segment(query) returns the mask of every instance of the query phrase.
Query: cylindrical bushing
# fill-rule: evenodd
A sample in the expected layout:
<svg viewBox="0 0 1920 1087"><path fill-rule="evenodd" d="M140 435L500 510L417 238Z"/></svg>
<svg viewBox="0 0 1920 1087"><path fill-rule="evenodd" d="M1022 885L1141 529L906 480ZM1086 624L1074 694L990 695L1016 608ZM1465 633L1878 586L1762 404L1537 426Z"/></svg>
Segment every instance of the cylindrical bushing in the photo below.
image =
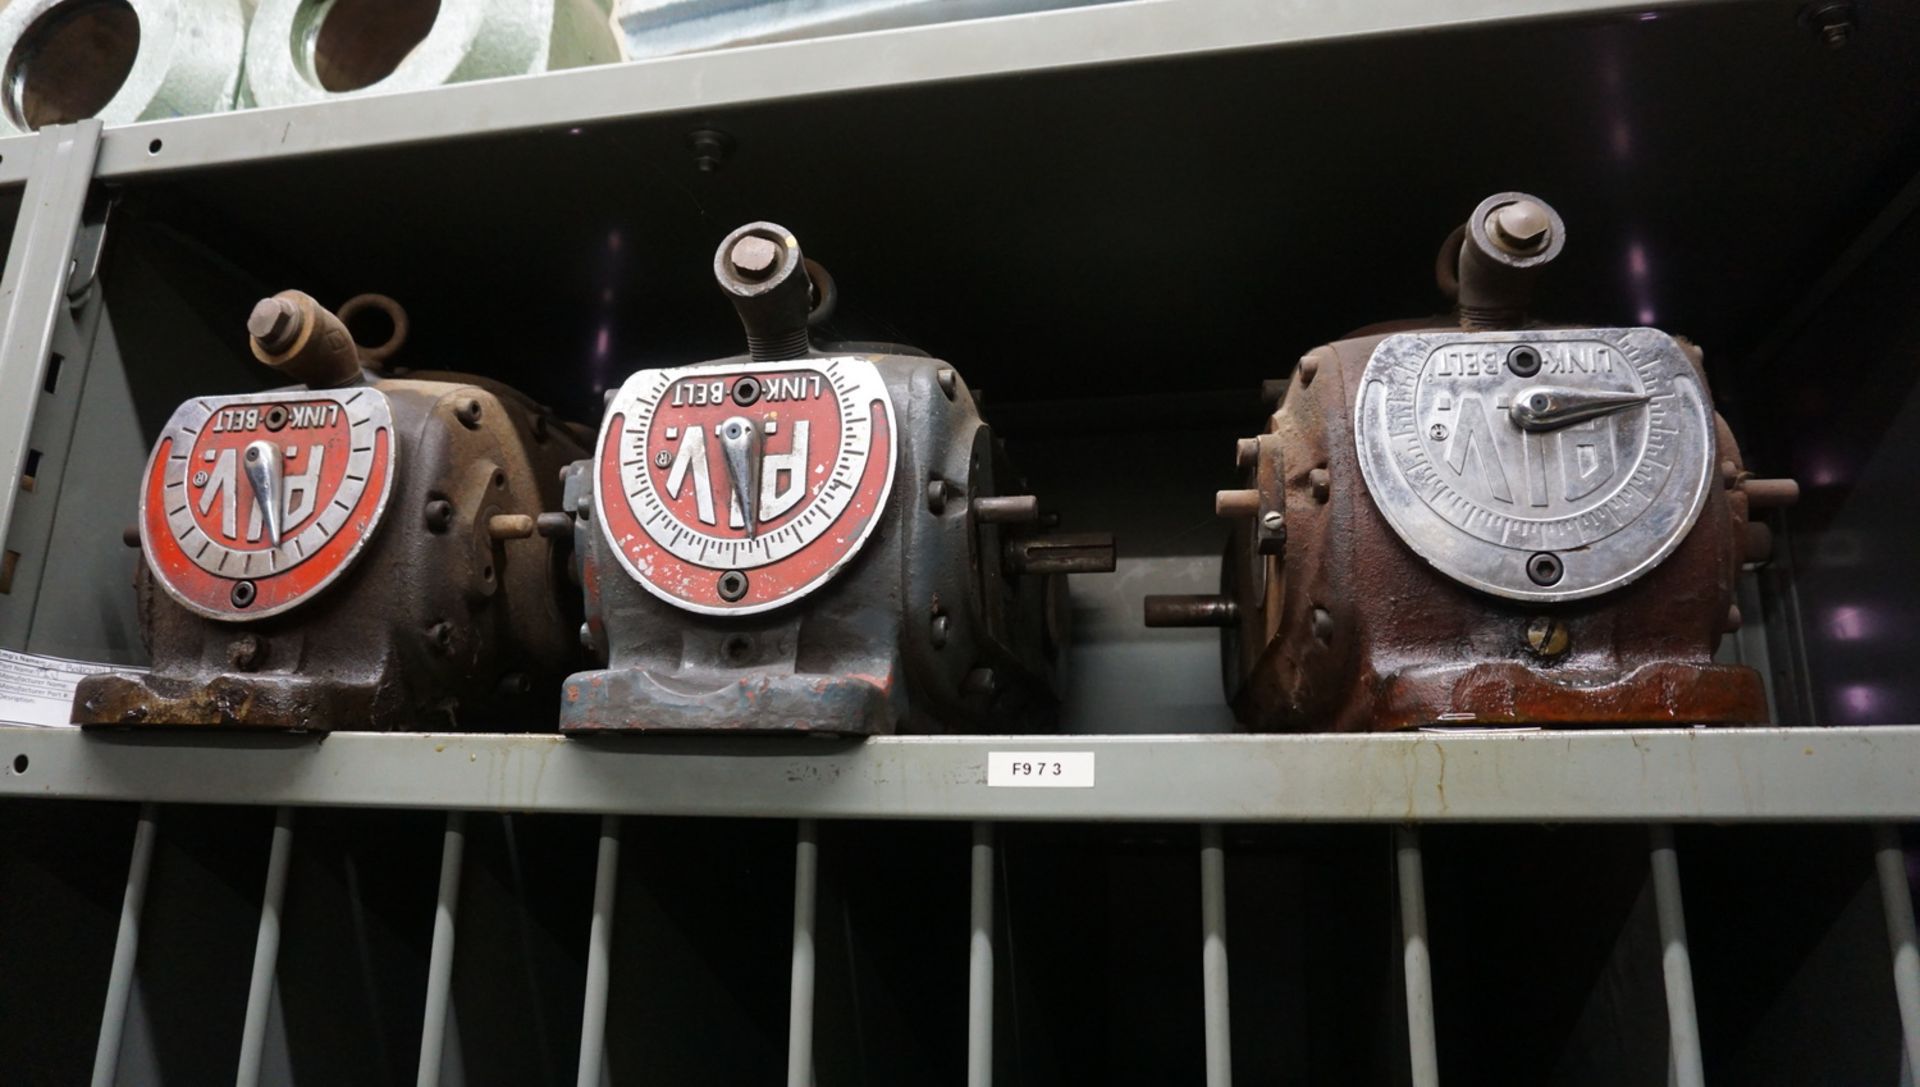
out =
<svg viewBox="0 0 1920 1087"><path fill-rule="evenodd" d="M308 0L260 0L246 48L246 74L253 101L262 106L308 103L362 94L425 89L441 85L617 61L623 56L604 0L335 0L330 5Z"/></svg>
<svg viewBox="0 0 1920 1087"><path fill-rule="evenodd" d="M13 0L0 11L0 133L22 133L91 117L113 125L235 109L240 89L249 7L240 0Z"/></svg>

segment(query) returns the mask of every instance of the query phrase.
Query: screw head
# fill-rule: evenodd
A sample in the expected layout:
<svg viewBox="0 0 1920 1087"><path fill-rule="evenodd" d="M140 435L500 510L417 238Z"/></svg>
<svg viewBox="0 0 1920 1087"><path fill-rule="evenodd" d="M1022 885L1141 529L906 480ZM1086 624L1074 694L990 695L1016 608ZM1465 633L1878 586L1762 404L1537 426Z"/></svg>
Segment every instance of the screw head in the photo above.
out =
<svg viewBox="0 0 1920 1087"><path fill-rule="evenodd" d="M1283 527L1284 523L1283 514L1276 509L1263 514L1261 520L1263 527L1270 531L1277 531Z"/></svg>
<svg viewBox="0 0 1920 1087"><path fill-rule="evenodd" d="M1431 426L1429 433L1430 438L1435 441L1445 441L1449 432L1447 427L1444 424L1436 423Z"/></svg>
<svg viewBox="0 0 1920 1087"><path fill-rule="evenodd" d="M748 590L748 578L742 571L730 570L723 573L717 581L717 594L725 601L734 602L743 598Z"/></svg>
<svg viewBox="0 0 1920 1087"><path fill-rule="evenodd" d="M1496 209L1489 218L1490 236L1498 245L1510 252L1527 253L1543 248L1549 239L1551 219L1546 209L1535 201L1521 200Z"/></svg>
<svg viewBox="0 0 1920 1087"><path fill-rule="evenodd" d="M1565 623L1557 618L1546 616L1536 616L1529 621L1525 631L1525 643L1528 651L1545 660L1554 660L1564 655L1570 649L1570 634Z"/></svg>
<svg viewBox="0 0 1920 1087"><path fill-rule="evenodd" d="M729 262L735 273L744 279L755 281L763 280L771 276L779 262L780 246L770 239L751 234L736 242L729 254Z"/></svg>
<svg viewBox="0 0 1920 1087"><path fill-rule="evenodd" d="M243 580L236 583L230 591L230 601L236 608L245 608L251 605L256 598L257 593L255 584L249 580Z"/></svg>
<svg viewBox="0 0 1920 1087"><path fill-rule="evenodd" d="M712 129L699 129L688 134L687 144L693 155L696 168L705 173L711 173L720 169L730 157L733 147L733 140L726 133Z"/></svg>
<svg viewBox="0 0 1920 1087"><path fill-rule="evenodd" d="M299 328L300 307L292 300L275 296L259 300L247 319L247 328L250 335L261 342L262 347L271 353L278 353L291 347Z"/></svg>

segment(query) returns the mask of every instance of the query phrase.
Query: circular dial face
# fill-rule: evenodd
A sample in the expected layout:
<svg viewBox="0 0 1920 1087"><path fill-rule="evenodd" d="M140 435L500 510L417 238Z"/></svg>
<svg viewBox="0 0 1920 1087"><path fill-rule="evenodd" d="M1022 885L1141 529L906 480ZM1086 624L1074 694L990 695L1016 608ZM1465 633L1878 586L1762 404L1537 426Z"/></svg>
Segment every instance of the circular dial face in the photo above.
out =
<svg viewBox="0 0 1920 1087"><path fill-rule="evenodd" d="M1363 477L1377 506L1403 540L1437 569L1477 589L1512 599L1546 602L1593 596L1627 584L1666 558L1692 528L1706 499L1713 460L1715 421L1695 369L1677 343L1656 329L1632 328L1399 334L1383 339L1366 365L1355 409L1355 439Z"/></svg>
<svg viewBox="0 0 1920 1087"><path fill-rule="evenodd" d="M595 489L604 534L625 569L655 595L686 609L707 614L751 614L792 602L826 582L853 557L874 528L886 504L897 456L891 401L874 363L856 356L639 372L628 379L609 405L596 456Z"/></svg>
<svg viewBox="0 0 1920 1087"><path fill-rule="evenodd" d="M387 397L374 389L361 388L327 392L281 392L195 399L178 408L163 431L148 462L142 494L140 521L143 551L162 588L185 607L207 617L230 620L258 619L285 611L327 586L347 568L376 528L390 493L394 466L393 426Z"/></svg>

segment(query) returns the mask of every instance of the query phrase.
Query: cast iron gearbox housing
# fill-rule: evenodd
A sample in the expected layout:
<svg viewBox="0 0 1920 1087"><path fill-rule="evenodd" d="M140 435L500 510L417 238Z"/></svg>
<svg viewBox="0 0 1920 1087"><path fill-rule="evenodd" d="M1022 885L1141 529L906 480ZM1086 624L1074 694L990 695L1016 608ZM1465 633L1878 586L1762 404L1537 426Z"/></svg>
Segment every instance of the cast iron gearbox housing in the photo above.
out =
<svg viewBox="0 0 1920 1087"><path fill-rule="evenodd" d="M267 393L195 398L180 407L157 443L143 480L140 525L129 537L144 553L136 577L142 633L153 659L150 672L111 672L83 680L75 693L74 721L93 726L208 726L296 730L373 730L518 725L539 711L577 654L572 633L579 621L560 543L535 534L536 515L559 500L559 469L584 453L586 437L503 384L469 374L371 369L397 349L407 330L405 314L391 299L364 294L342 306L341 315L369 306L386 310L395 331L379 348L357 346L340 319L299 291L287 291L261 302L247 324L254 356L303 384Z"/></svg>
<svg viewBox="0 0 1920 1087"><path fill-rule="evenodd" d="M1792 481L1752 479L1727 424L1713 409L1698 348L1654 329L1544 325L1526 316L1532 280L1564 245L1565 227L1552 207L1521 192L1488 198L1442 247L1437 278L1457 302L1456 319L1375 325L1308 353L1285 384L1263 434L1238 443L1244 487L1219 493L1215 508L1233 522L1219 597L1149 597L1148 624L1222 626L1225 685L1238 719L1253 730L1385 730L1432 726L1597 726L1760 723L1768 718L1763 680L1752 668L1713 660L1721 635L1740 624L1733 594L1741 563L1765 560L1770 539L1751 511L1793 501Z"/></svg>
<svg viewBox="0 0 1920 1087"><path fill-rule="evenodd" d="M965 384L948 364L897 344L813 344L809 329L834 307L833 283L786 229L763 221L737 229L719 246L713 270L744 324L750 354L677 369L640 371L611 393L596 456L567 470L565 493L586 601L582 639L604 665L565 681L561 721L566 732L642 730L852 734L1043 729L1053 724L1067 635L1067 573L1112 570L1111 537L1049 533L1035 498L1017 493L1018 479Z"/></svg>

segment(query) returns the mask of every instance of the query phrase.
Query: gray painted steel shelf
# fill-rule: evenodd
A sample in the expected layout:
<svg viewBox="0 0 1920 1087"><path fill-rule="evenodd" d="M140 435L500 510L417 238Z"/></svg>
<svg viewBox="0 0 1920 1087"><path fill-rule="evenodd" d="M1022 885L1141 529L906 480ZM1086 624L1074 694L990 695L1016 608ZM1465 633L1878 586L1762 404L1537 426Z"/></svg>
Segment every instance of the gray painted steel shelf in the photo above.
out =
<svg viewBox="0 0 1920 1087"><path fill-rule="evenodd" d="M691 737L574 739L544 734L334 734L326 737L103 733L64 729L0 728L0 797L59 797L130 801L813 818L1184 821L1886 821L1920 819L1920 725L1875 728L1422 733L1402 735L897 737L850 741ZM987 753L1005 751L1094 751L1097 781L1092 788L1011 788L986 785Z"/></svg>
<svg viewBox="0 0 1920 1087"><path fill-rule="evenodd" d="M1372 35L1416 33L1450 26L1643 9L1650 5L1590 0L1374 0L1366 4L1304 5L1257 0L1134 0L1124 3L755 46L276 109L256 109L114 127L102 146L98 178L121 178L147 173L594 123L600 121L772 101ZM28 172L35 136L0 138L0 185L21 182Z"/></svg>

